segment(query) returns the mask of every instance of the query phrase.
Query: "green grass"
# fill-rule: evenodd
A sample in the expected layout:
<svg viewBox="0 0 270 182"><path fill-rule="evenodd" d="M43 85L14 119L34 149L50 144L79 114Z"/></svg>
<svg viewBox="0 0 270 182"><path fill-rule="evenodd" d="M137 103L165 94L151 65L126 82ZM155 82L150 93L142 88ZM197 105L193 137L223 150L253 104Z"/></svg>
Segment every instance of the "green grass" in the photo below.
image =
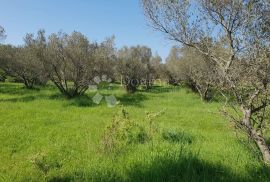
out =
<svg viewBox="0 0 270 182"><path fill-rule="evenodd" d="M208 181L270 181L270 171L268 167L264 166L259 157L245 139L239 140L229 123L221 117L218 110L220 106L218 102L204 103L195 95L182 88L175 89L158 87L146 92L141 91L133 95L127 95L118 85L109 93L113 93L129 113L131 118L139 122L143 122L147 111L158 112L166 108L165 113L156 119L160 130L160 136L149 142L143 144L131 145L123 152L110 154L102 152L100 142L106 126L110 123L114 115L120 110L120 105L109 109L104 101L99 106L92 103L91 98L95 93L90 92L85 96L76 99L66 100L54 87L50 86L33 90L25 90L21 84L0 83L0 181Z"/></svg>

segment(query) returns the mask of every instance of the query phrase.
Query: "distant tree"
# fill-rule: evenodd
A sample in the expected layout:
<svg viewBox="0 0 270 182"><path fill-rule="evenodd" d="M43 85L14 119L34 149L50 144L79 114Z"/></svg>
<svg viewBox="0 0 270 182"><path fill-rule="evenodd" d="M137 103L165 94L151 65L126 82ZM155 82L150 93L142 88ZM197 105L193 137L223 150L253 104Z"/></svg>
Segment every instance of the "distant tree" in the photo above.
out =
<svg viewBox="0 0 270 182"><path fill-rule="evenodd" d="M129 47L131 48L125 47L123 48L118 51L118 61L117 70L121 76L122 77L122 81L125 85L127 92L131 93L135 92L140 84L144 84L147 87L151 86L150 85L150 74L149 69L151 56L151 49L148 48L143 46L138 46L134 47Z"/></svg>
<svg viewBox="0 0 270 182"><path fill-rule="evenodd" d="M190 87L194 91L198 92L202 100L207 101L211 100L213 96L212 90L217 82L218 82L218 74L216 69L215 62L211 62L207 56L203 55L195 49L191 49L191 48L186 46L181 49L181 52L182 56L178 65L179 66L178 70L181 78L177 78L180 80Z"/></svg>
<svg viewBox="0 0 270 182"><path fill-rule="evenodd" d="M170 51L169 55L166 59L166 79L167 79L169 84L174 85L176 85L180 83L181 79L180 70L181 64L180 59L181 61L181 49L179 47L175 46L173 46Z"/></svg>
<svg viewBox="0 0 270 182"><path fill-rule="evenodd" d="M150 62L150 67L149 71L151 75L152 80L157 79L164 79L164 72L162 62L162 58L156 53L155 55L151 57Z"/></svg>
<svg viewBox="0 0 270 182"><path fill-rule="evenodd" d="M11 69L10 71L10 66L9 66L13 60L14 59L15 51L15 47L14 47L10 45L0 45L0 65L1 75L0 77L1 81L5 81L6 77L6 76L10 75Z"/></svg>
<svg viewBox="0 0 270 182"><path fill-rule="evenodd" d="M44 31L39 31L37 37L35 38L33 34L27 34L25 38L24 39L25 43L23 46L19 47L7 46L3 46L2 57L1 55L4 68L5 71L10 75L17 78L19 80L23 82L26 88L33 88L35 84L44 84L48 81L47 80L46 74L40 62L40 57L39 59L38 53L39 47L42 42Z"/></svg>
<svg viewBox="0 0 270 182"><path fill-rule="evenodd" d="M95 52L97 49L97 44L95 43L90 44L87 38L82 34L78 32L74 32L70 35L60 32L61 33L49 35L49 38L43 62L44 67L46 71L49 75L50 80L54 83L61 92L62 93L69 98L75 97L81 95L88 89L89 85L94 77L95 57Z"/></svg>
<svg viewBox="0 0 270 182"><path fill-rule="evenodd" d="M16 48L14 57L11 62L10 67L10 71L11 75L22 80L25 86L25 87L30 89L34 87L34 85L40 82L40 77L42 77L44 73L41 66L37 60L36 57L31 54L31 50L25 47L18 47L20 48Z"/></svg>
<svg viewBox="0 0 270 182"><path fill-rule="evenodd" d="M173 46L167 59L166 64L168 71L169 82L173 84L180 83L185 85L195 92L199 93L202 100L207 101L211 99L213 95L212 94L211 89L214 86L218 76L217 71L215 66L215 62L208 61L209 58L198 51L187 46L181 48Z"/></svg>
<svg viewBox="0 0 270 182"><path fill-rule="evenodd" d="M151 48L149 48L145 46L137 46L137 47L135 50L136 53L133 56L140 61L141 61L144 66L144 69L140 71L142 71L143 76L141 80L141 84L146 88L144 89L149 89L153 84L154 76L155 72L154 68L151 64L152 54Z"/></svg>
<svg viewBox="0 0 270 182"><path fill-rule="evenodd" d="M220 78L215 84L217 89L225 96L227 102L236 113L230 113L228 109L223 112L231 118L237 128L244 132L249 137L254 141L261 152L263 158L266 163L270 163L270 151L265 139L265 132L267 124L267 116L266 112L269 107L270 101L270 85L269 74L270 70L269 51L269 37L270 33L267 24L269 24L269 12L270 8L268 0L262 0L254 1L250 0L246 1L237 0L233 1L203 0L198 0L194 1L188 0L142 0L144 11L147 18L154 29L164 33L168 38L177 42L195 49L204 55L208 57L210 61L215 62ZM222 54L220 52L212 42L218 42L223 49Z"/></svg>
<svg viewBox="0 0 270 182"><path fill-rule="evenodd" d="M111 80L115 80L116 64L117 55L114 41L115 39L115 37L113 36L109 38L97 45L97 49L95 49L95 56L94 75L97 76L101 77L104 75L111 79Z"/></svg>
<svg viewBox="0 0 270 182"><path fill-rule="evenodd" d="M0 81L5 81L6 74L3 68L3 63L1 61L1 56L0 58ZM3 27L1 25L0 28L0 43L2 39L5 38L5 31Z"/></svg>

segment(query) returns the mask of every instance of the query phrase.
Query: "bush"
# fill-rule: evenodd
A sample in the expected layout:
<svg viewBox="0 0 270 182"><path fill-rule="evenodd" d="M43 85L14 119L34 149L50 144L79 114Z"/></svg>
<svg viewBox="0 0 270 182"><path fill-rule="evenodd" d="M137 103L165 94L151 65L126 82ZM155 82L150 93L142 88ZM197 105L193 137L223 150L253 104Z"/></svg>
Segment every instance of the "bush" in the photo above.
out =
<svg viewBox="0 0 270 182"><path fill-rule="evenodd" d="M121 114L116 115L113 119L111 124L107 127L101 141L103 149L106 152L111 152L116 151L118 152L122 150L129 145L138 144L142 144L147 142L153 139L156 132L157 134L158 131L158 127L156 123L154 122L154 118L155 118L164 112L152 113L147 113L146 119L147 123L147 127L129 118L129 114L127 113L125 109L121 109Z"/></svg>
<svg viewBox="0 0 270 182"><path fill-rule="evenodd" d="M123 109L122 109L120 117L119 115L115 116L111 123L106 129L103 137L102 140L103 149L107 152L111 152L116 150L118 151L122 149L124 147L129 144L143 143L147 141L149 138L147 133L143 127L133 120L130 119L127 112Z"/></svg>

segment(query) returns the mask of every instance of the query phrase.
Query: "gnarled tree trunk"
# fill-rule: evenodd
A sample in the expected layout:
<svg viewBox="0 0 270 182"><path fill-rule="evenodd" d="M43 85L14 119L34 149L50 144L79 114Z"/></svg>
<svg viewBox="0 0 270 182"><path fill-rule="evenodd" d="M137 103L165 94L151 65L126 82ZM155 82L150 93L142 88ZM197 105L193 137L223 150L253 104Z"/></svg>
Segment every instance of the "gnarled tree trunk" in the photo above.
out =
<svg viewBox="0 0 270 182"><path fill-rule="evenodd" d="M252 125L251 121L252 111L249 107L249 109L245 109L244 107L240 107L242 108L243 116L243 122L242 122L245 127L249 137L255 142L261 153L264 161L265 163L270 164L270 151L269 146L268 146L264 137L260 135Z"/></svg>
<svg viewBox="0 0 270 182"><path fill-rule="evenodd" d="M263 159L265 163L270 164L270 151L268 146L265 140L266 139L261 136L262 135L257 134L257 132L253 130L252 133L252 137L253 139L256 143L258 147L259 148L262 155Z"/></svg>

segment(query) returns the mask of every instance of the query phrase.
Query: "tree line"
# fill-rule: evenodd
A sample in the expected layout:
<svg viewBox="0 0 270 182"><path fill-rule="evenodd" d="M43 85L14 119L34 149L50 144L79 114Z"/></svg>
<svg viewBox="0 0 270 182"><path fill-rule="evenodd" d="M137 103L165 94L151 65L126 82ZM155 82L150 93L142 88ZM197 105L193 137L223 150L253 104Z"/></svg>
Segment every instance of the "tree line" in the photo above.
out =
<svg viewBox="0 0 270 182"><path fill-rule="evenodd" d="M35 34L27 34L24 38L24 44L20 46L6 45L0 45L0 80L5 81L13 81L22 82L26 88L31 89L39 85L44 85L50 81L57 87L62 94L69 98L79 96L84 94L90 85L92 85L96 76L101 78L104 74L113 81L122 83L125 87L128 93L135 93L139 86L145 89L150 89L154 84L155 80L159 79L163 82L173 85L185 85L201 95L202 100L209 101L212 97L210 84L207 80L203 81L206 77L210 79L216 77L207 73L212 72L211 68L200 60L203 58L198 52L191 51L188 47L182 48L173 47L165 63L162 63L162 58L157 54L152 54L151 48L144 46L133 46L129 47L125 46L117 51L114 43L115 39L113 36L106 39L100 43L94 42L90 42L86 36L79 32L75 32L68 34L61 32L56 33L46 36L44 30L40 30ZM200 69L203 74L199 76L194 69ZM2 29L2 38L5 34L4 29Z"/></svg>
<svg viewBox="0 0 270 182"><path fill-rule="evenodd" d="M24 83L25 87L30 89L37 85L44 85L50 80L59 90L63 94L67 97L72 98L84 94L88 88L94 81L93 79L97 76L101 77L105 75L113 81L121 81L125 86L127 92L134 93L140 85L147 90L153 85L154 79L161 78L160 72L163 68L162 59L158 54L152 55L151 48L144 46L139 46L124 47L118 50L115 48L114 37L110 37L99 43L89 41L86 36L79 32L73 32L69 34L62 32L54 33L46 37L44 30L39 30L36 35L32 34L27 34L24 38L24 44L20 46L4 45L0 45L0 62L1 78L3 82L9 75L16 81Z"/></svg>

